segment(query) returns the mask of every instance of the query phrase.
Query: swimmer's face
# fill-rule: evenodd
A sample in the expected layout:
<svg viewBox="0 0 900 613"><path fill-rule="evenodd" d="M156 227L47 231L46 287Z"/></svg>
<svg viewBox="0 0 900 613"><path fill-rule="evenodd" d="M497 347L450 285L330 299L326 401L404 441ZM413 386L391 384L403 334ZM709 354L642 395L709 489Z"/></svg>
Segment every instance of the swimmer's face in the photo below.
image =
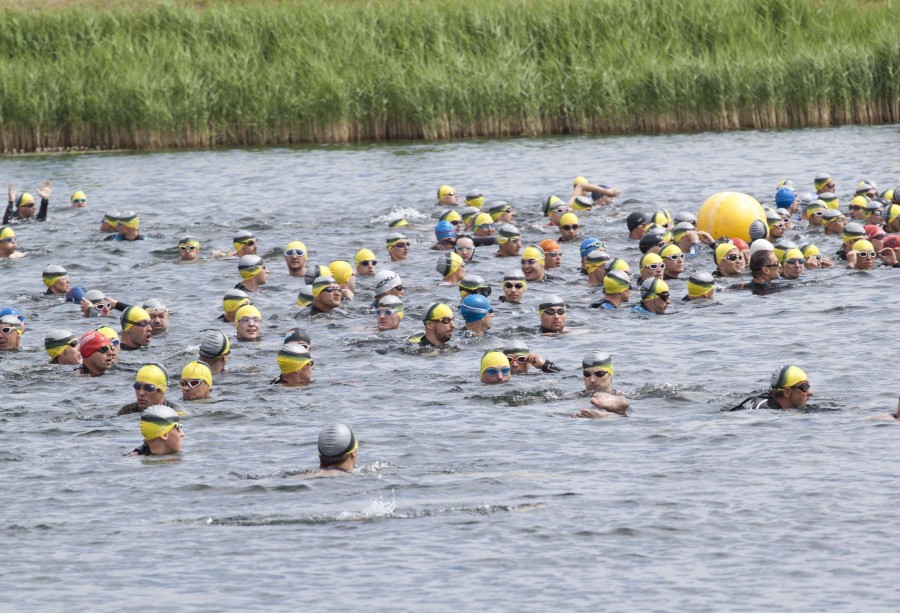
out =
<svg viewBox="0 0 900 613"><path fill-rule="evenodd" d="M151 328L151 334L160 334L166 331L169 324L168 312L166 311L153 310L148 312L150 316Z"/></svg>
<svg viewBox="0 0 900 613"><path fill-rule="evenodd" d="M245 255L255 254L257 253L258 245L256 239L252 238L244 242L238 243L242 246L236 252L236 257L241 257Z"/></svg>
<svg viewBox="0 0 900 613"><path fill-rule="evenodd" d="M834 219L825 225L826 233L831 234L840 234L843 230L847 222L843 215Z"/></svg>
<svg viewBox="0 0 900 613"><path fill-rule="evenodd" d="M481 381L486 384L499 384L508 382L511 378L511 369L509 365L504 366L490 367L485 369L481 376Z"/></svg>
<svg viewBox="0 0 900 613"><path fill-rule="evenodd" d="M140 385L140 388L134 390L138 406L142 409L155 405L161 404L165 402L164 392L159 388L154 385L139 381L135 383ZM149 391L148 388L154 388Z"/></svg>
<svg viewBox="0 0 900 613"><path fill-rule="evenodd" d="M530 365L527 354L518 353L520 354L506 354L506 356L509 361L512 374L526 374Z"/></svg>
<svg viewBox="0 0 900 613"><path fill-rule="evenodd" d="M665 313L670 303L670 297L669 292L661 292L652 298L644 301L644 304L647 309L653 313L657 314L661 314Z"/></svg>
<svg viewBox="0 0 900 613"><path fill-rule="evenodd" d="M664 262L664 273L670 276L676 276L684 270L684 261L685 256L682 252L681 254L672 254L663 258Z"/></svg>
<svg viewBox="0 0 900 613"><path fill-rule="evenodd" d="M285 255L285 260L289 273L299 276L304 275L308 256L306 254L300 255L293 254L291 255ZM295 253L299 250L289 250Z"/></svg>
<svg viewBox="0 0 900 613"><path fill-rule="evenodd" d="M540 317L541 326L546 330L553 332L558 332L562 331L566 323L566 306L552 306L541 310Z"/></svg>
<svg viewBox="0 0 900 613"><path fill-rule="evenodd" d="M606 371L596 367L583 368L583 375L585 390L592 392L609 392L612 388L612 376Z"/></svg>
<svg viewBox="0 0 900 613"><path fill-rule="evenodd" d="M568 242L574 240L578 237L580 225L578 224L565 224L559 226L560 230L560 240Z"/></svg>
<svg viewBox="0 0 900 613"><path fill-rule="evenodd" d="M167 434L160 438L165 444L161 455L172 454L177 453L181 451L181 444L183 436L183 431L173 427Z"/></svg>
<svg viewBox="0 0 900 613"><path fill-rule="evenodd" d="M340 286L336 284L332 284L323 289L314 299L313 304L323 310L330 310L340 306L342 298L342 294Z"/></svg>
<svg viewBox="0 0 900 613"><path fill-rule="evenodd" d="M459 203L459 196L457 191L453 190L440 199L439 204L443 205L452 206L457 206Z"/></svg>
<svg viewBox="0 0 900 613"><path fill-rule="evenodd" d="M515 304L520 303L526 288L524 281L520 280L506 280L503 284L503 292L507 302Z"/></svg>
<svg viewBox="0 0 900 613"><path fill-rule="evenodd" d="M432 320L425 322L426 329L430 328L433 334L440 344L445 344L451 340L453 332L456 329L455 322L452 318L448 323L443 323L442 321Z"/></svg>
<svg viewBox="0 0 900 613"><path fill-rule="evenodd" d="M779 221L770 225L769 226L769 235L770 239L783 237L785 233L785 227L783 221Z"/></svg>
<svg viewBox="0 0 900 613"><path fill-rule="evenodd" d="M377 329L380 331L393 330L399 328L402 317L400 312L390 307L380 306L375 309Z"/></svg>
<svg viewBox="0 0 900 613"><path fill-rule="evenodd" d="M360 261L356 268L357 270L357 274L361 277L369 276L373 276L376 274L376 270L377 260L371 259Z"/></svg>
<svg viewBox="0 0 900 613"><path fill-rule="evenodd" d="M20 338L21 324L16 325L9 323L0 323L0 351L15 351L19 349L20 343Z"/></svg>
<svg viewBox="0 0 900 613"><path fill-rule="evenodd" d="M387 248L389 254L392 262L397 262L406 260L409 254L410 242L406 239L396 242Z"/></svg>
<svg viewBox="0 0 900 613"><path fill-rule="evenodd" d="M623 304L629 302L630 298L630 293L631 289L629 288L619 293L619 296L621 296Z"/></svg>
<svg viewBox="0 0 900 613"><path fill-rule="evenodd" d="M857 254L857 258L855 268L863 270L869 270L874 268L876 258L875 257L874 252L866 251L859 251Z"/></svg>
<svg viewBox="0 0 900 613"><path fill-rule="evenodd" d="M59 355L57 359L57 363L63 365L78 365L82 364L82 357L78 349L77 342L74 346L70 345L66 347L62 354Z"/></svg>
<svg viewBox="0 0 900 613"><path fill-rule="evenodd" d="M521 269L527 281L538 281L543 279L545 267L543 262L534 258L523 258L521 261Z"/></svg>
<svg viewBox="0 0 900 613"><path fill-rule="evenodd" d="M97 351L90 356L83 359L83 363L92 373L101 374L111 367L113 363L113 359L112 350L109 350L106 354Z"/></svg>
<svg viewBox="0 0 900 613"><path fill-rule="evenodd" d="M269 271L267 267L263 266L259 272L255 277L260 285L263 285L267 283Z"/></svg>
<svg viewBox="0 0 900 613"><path fill-rule="evenodd" d="M126 330L122 332L122 337L128 340L130 345L142 346L146 346L151 343L152 329L150 319L145 319L134 323Z"/></svg>
<svg viewBox="0 0 900 613"><path fill-rule="evenodd" d="M801 258L789 258L783 264L782 274L784 278L791 279L796 279L801 276L805 268L805 259Z"/></svg>
<svg viewBox="0 0 900 613"><path fill-rule="evenodd" d="M105 219L101 221L99 228L101 232L106 233L112 233L116 231L116 225L107 221Z"/></svg>
<svg viewBox="0 0 900 613"><path fill-rule="evenodd" d="M515 213L511 207L507 207L504 212L499 215L495 221L497 223L514 223Z"/></svg>
<svg viewBox="0 0 900 613"><path fill-rule="evenodd" d="M665 263L660 263L658 264L650 264L645 266L640 269L640 275L641 279L657 278L662 279L664 275L665 267Z"/></svg>
<svg viewBox="0 0 900 613"><path fill-rule="evenodd" d="M50 286L51 291L56 294L64 294L68 292L70 288L70 281L68 276L63 276L55 282Z"/></svg>
<svg viewBox="0 0 900 613"><path fill-rule="evenodd" d="M737 248L732 248L721 261L719 265L720 272L725 276L739 276L744 268L745 261L743 256Z"/></svg>
<svg viewBox="0 0 900 613"><path fill-rule="evenodd" d="M520 237L514 237L499 246L499 253L503 256L513 257L518 255L521 248L521 244L522 242Z"/></svg>
<svg viewBox="0 0 900 613"><path fill-rule="evenodd" d="M211 394L211 388L208 383L200 379L182 379L180 383L182 391L182 400L194 400L210 398Z"/></svg>
<svg viewBox="0 0 900 613"><path fill-rule="evenodd" d="M462 237L457 239L454 249L457 254L465 261L470 261L474 255L475 250L474 243L470 237Z"/></svg>
<svg viewBox="0 0 900 613"><path fill-rule="evenodd" d="M560 250L551 251L545 252L545 269L557 268L561 266L562 251Z"/></svg>
<svg viewBox="0 0 900 613"><path fill-rule="evenodd" d="M242 341L254 341L258 339L260 335L262 322L261 318L253 316L243 316L237 321L236 332L237 338Z"/></svg>
<svg viewBox="0 0 900 613"><path fill-rule="evenodd" d="M785 398L787 399L789 408L799 408L805 405L813 395L813 390L807 380L785 389ZM806 391L802 390L806 387Z"/></svg>
<svg viewBox="0 0 900 613"><path fill-rule="evenodd" d="M0 239L0 255L5 257L11 255L16 252L17 245L16 236L8 236Z"/></svg>

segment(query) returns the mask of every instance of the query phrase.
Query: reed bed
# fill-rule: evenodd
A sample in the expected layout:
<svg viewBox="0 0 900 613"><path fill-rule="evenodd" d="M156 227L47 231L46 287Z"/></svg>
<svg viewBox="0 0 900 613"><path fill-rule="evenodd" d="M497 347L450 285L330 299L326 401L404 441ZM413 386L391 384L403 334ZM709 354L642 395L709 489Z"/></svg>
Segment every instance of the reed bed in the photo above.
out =
<svg viewBox="0 0 900 613"><path fill-rule="evenodd" d="M386 0L377 2L309 0L298 4L222 2L187 6L165 3L117 5L112 9L54 4L52 9L0 8L0 149L6 152L72 148L148 149L524 135L715 130L896 122L900 119L900 42L892 27L900 17L900 3L833 0Z"/></svg>

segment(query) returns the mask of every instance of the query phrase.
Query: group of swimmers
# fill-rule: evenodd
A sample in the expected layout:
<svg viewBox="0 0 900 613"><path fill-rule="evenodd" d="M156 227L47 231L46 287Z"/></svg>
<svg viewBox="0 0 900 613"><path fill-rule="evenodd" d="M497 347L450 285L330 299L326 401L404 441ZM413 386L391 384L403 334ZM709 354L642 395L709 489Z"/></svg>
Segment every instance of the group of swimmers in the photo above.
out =
<svg viewBox="0 0 900 613"><path fill-rule="evenodd" d="M606 312L627 308L634 287L641 297L629 310L641 318L665 314L672 303L672 288L684 281L686 303L713 299L718 289L747 289L762 296L799 282L807 274L843 260L849 269L900 268L900 188L879 193L871 181L858 182L846 216L840 209L833 178L823 173L814 179L816 193L799 193L789 180L778 184L773 207L766 207L766 220L750 226L750 241L713 236L699 229L694 213L631 212L623 230L642 252L635 273L625 259L611 255L600 237L582 237L578 216L612 204L621 191L577 176L567 201L551 195L540 204L548 229L560 234L525 246L513 206L504 200L486 204L482 192L472 189L461 203L457 190L444 184L437 191L438 212L431 251L436 257L437 285L458 287L463 328L458 334L453 305L438 301L424 308L421 331L407 339L406 350L416 352L442 352L455 336L476 339L490 336L494 313L491 284L466 269L477 265L476 249L496 249L492 256L514 262L503 275L501 303L522 304L530 284L554 285L562 268L563 244L577 243L580 260L577 270L584 286L602 292L590 306ZM78 374L90 377L103 376L115 365L121 351L144 351L168 329L168 308L159 299L146 299L139 305L126 304L98 289L72 285L65 268L53 263L42 270L44 293L77 304L83 317L110 317L119 312L120 332L103 325L77 336L63 329L45 331L44 347L52 363L75 366ZM308 261L309 249L297 239L282 250L288 276L304 281L297 295L298 317L312 321L347 316L346 304L366 302L357 298L357 279L368 278L373 294L370 307L379 333L398 329L404 317L404 282L396 272L378 267L377 255L367 247L357 250L352 259L319 264ZM242 229L233 235L232 250L214 252L211 257L237 261L237 285L223 293L221 321L234 325L236 343L259 340L264 317L254 301L268 283L269 268L258 252L258 237ZM180 451L183 413L165 397L170 375L161 363L145 363L138 369L133 384L136 401L122 407L118 414L140 413L144 444L132 453L152 456ZM214 377L225 370L233 341L220 330L208 330L201 336L198 357L183 367L179 380L184 402L210 398ZM585 391L591 395L591 405L572 416L597 418L627 415L629 400L612 386L613 366L610 354L598 350L582 360ZM533 367L549 374L560 369L516 339L484 352L479 363L483 384L503 384ZM312 339L304 328L287 329L275 359L280 373L271 383L287 387L305 387L313 381ZM803 407L813 393L808 377L798 366L788 365L777 370L766 393L746 401L737 408L793 409ZM46 220L52 184L46 180L39 190L40 209L28 192L17 196L9 185L9 202L0 231L0 258L21 258L12 224ZM324 467L351 467L356 457L356 439L344 424L331 425L332 445L318 441ZM568 302L553 292L537 299L538 334L557 335L566 333ZM99 228L111 241L144 241L136 212L106 213ZM403 216L391 218L384 248L394 269L411 257L412 239L404 233L411 228ZM0 309L0 351L17 351L26 328L25 316L11 304ZM788 232L806 224L805 237L821 228L824 242L834 239L837 249L830 259L812 241L789 241ZM198 262L201 252L200 240L185 235L176 243L179 261ZM70 199L71 208L87 207L87 196L79 190ZM703 252L710 254L715 270L703 271Z"/></svg>

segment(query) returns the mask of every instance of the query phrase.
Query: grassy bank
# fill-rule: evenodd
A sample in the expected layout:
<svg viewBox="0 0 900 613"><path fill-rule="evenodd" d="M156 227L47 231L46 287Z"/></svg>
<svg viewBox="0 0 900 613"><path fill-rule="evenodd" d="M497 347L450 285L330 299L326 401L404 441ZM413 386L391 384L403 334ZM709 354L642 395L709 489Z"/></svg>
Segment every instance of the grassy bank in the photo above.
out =
<svg viewBox="0 0 900 613"><path fill-rule="evenodd" d="M900 3L838 0L568 0L305 1L299 4L228 2L183 5L116 2L111 10L67 0L48 0L28 8L4 8L0 8L0 147L5 151L63 147L150 148L547 134L789 127L900 121L900 40L893 27L900 17Z"/></svg>

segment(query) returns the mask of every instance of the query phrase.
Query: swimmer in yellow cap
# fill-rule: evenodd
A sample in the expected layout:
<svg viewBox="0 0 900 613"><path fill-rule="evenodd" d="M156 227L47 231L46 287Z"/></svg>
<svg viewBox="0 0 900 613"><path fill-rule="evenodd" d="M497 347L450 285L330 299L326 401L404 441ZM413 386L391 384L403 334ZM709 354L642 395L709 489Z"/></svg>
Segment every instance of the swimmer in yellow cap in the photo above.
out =
<svg viewBox="0 0 900 613"><path fill-rule="evenodd" d="M312 382L313 369L315 364L310 355L308 348L298 343L284 343L277 355L276 360L281 374L270 383L290 387L306 387Z"/></svg>
<svg viewBox="0 0 900 613"><path fill-rule="evenodd" d="M86 194L82 191L75 191L70 198L70 208L83 208L87 207L87 198Z"/></svg>
<svg viewBox="0 0 900 613"><path fill-rule="evenodd" d="M451 308L443 303L433 303L428 308L423 319L424 325L424 333L410 337L408 342L421 348L445 348L451 339L455 329L454 314Z"/></svg>
<svg viewBox="0 0 900 613"><path fill-rule="evenodd" d="M665 267L665 263L659 254L652 252L648 252L642 256L639 262L639 272L640 284L648 279L653 278L663 279Z"/></svg>
<svg viewBox="0 0 900 613"><path fill-rule="evenodd" d="M448 185L442 185L438 188L437 195L437 205L442 206L459 206L459 194L454 188Z"/></svg>
<svg viewBox="0 0 900 613"><path fill-rule="evenodd" d="M854 221L858 221L862 222L865 218L865 210L870 200L865 195L857 195L850 201L849 208L849 218Z"/></svg>
<svg viewBox="0 0 900 613"><path fill-rule="evenodd" d="M403 262L408 258L410 245L409 239L402 233L396 232L389 235L386 240L386 249L392 262ZM449 211L454 213L456 211Z"/></svg>
<svg viewBox="0 0 900 613"><path fill-rule="evenodd" d="M806 261L801 250L797 248L790 248L785 251L782 257L782 270L781 274L784 279L795 280L799 279L805 271L805 265Z"/></svg>
<svg viewBox="0 0 900 613"><path fill-rule="evenodd" d="M474 217L473 226L473 236L480 239L477 243L479 245L496 244L496 238L494 238L496 227L492 217L486 211L478 214Z"/></svg>
<svg viewBox="0 0 900 613"><path fill-rule="evenodd" d="M454 252L445 252L439 256L435 268L443 278L439 285L444 286L455 286L465 277L466 271L465 263L461 257Z"/></svg>
<svg viewBox="0 0 900 613"><path fill-rule="evenodd" d="M223 314L218 317L219 320L231 323L233 323L237 310L241 307L247 304L251 304L251 301L247 293L242 290L236 289L231 289L226 291L222 301L223 309Z"/></svg>
<svg viewBox="0 0 900 613"><path fill-rule="evenodd" d="M183 368L179 382L182 392L182 399L185 401L205 399L210 398L213 383L211 371L207 364L198 361L194 361L189 363Z"/></svg>
<svg viewBox="0 0 900 613"><path fill-rule="evenodd" d="M183 433L183 427L179 413L170 407L163 405L156 405L148 407L141 414L140 428L144 441L142 446L132 451L128 456L155 456L176 454L180 452Z"/></svg>
<svg viewBox="0 0 900 613"><path fill-rule="evenodd" d="M14 221L25 221L30 220L33 216L36 221L45 221L49 204L49 199L52 192L52 187L49 180L45 180L42 186L36 191L41 197L40 209L35 216L35 199L30 193L23 193L17 199L12 184L8 184L8 206L4 215L2 225L6 225Z"/></svg>
<svg viewBox="0 0 900 613"><path fill-rule="evenodd" d="M47 289L45 295L64 295L70 290L70 283L68 274L65 268L59 265L51 265L44 268L42 275L42 280Z"/></svg>
<svg viewBox="0 0 900 613"><path fill-rule="evenodd" d="M340 308L343 296L341 287L337 282L335 278L331 276L322 276L316 278L312 284L313 292L313 300L311 304L300 312L296 317L332 317L336 315L344 315Z"/></svg>
<svg viewBox="0 0 900 613"><path fill-rule="evenodd" d="M803 256L806 260L806 269L813 270L821 268L833 268L834 265L832 261L821 253L818 247L815 244L807 243L799 246Z"/></svg>
<svg viewBox="0 0 900 613"><path fill-rule="evenodd" d="M513 270L504 274L502 287L503 295L499 300L503 302L514 304L520 304L523 296L527 288L527 282L523 273L519 270Z"/></svg>
<svg viewBox="0 0 900 613"><path fill-rule="evenodd" d="M851 250L847 252L847 267L850 269L865 270L870 270L874 268L878 254L869 240L861 239L853 243Z"/></svg>
<svg viewBox="0 0 900 613"><path fill-rule="evenodd" d="M499 201L492 203L489 207L488 212L491 216L495 224L514 224L515 216L515 212L512 206L507 201Z"/></svg>
<svg viewBox="0 0 900 613"><path fill-rule="evenodd" d="M17 250L17 241L15 231L8 225L0 226L0 258L4 258L17 259L22 257L26 254Z"/></svg>
<svg viewBox="0 0 900 613"><path fill-rule="evenodd" d="M713 275L719 277L736 277L741 275L745 265L745 260L738 247L730 242L724 242L715 246L713 252L714 258L717 268Z"/></svg>
<svg viewBox="0 0 900 613"><path fill-rule="evenodd" d="M46 335L44 342L45 349L50 358L50 364L71 365L82 365L82 357L79 351L79 345L78 340L72 333L67 330L53 330Z"/></svg>
<svg viewBox="0 0 900 613"><path fill-rule="evenodd" d="M544 281L545 275L545 256L543 250L539 247L535 245L530 245L521 252L521 257L520 261L521 269L527 281L534 282Z"/></svg>
<svg viewBox="0 0 900 613"><path fill-rule="evenodd" d="M290 277L305 277L308 254L307 248L303 242L298 240L288 243L283 252L288 271Z"/></svg>
<svg viewBox="0 0 900 613"><path fill-rule="evenodd" d="M117 415L123 415L140 412L152 405L164 405L175 408L173 403L166 401L165 396L168 385L168 372L162 365L151 363L142 366L137 372L133 386L137 402L126 404L118 411Z"/></svg>
<svg viewBox="0 0 900 613"><path fill-rule="evenodd" d="M582 409L575 413L571 417L594 418L604 418L618 416L626 416L630 403L620 391L613 389L613 378L614 370L612 357L607 353L600 350L586 355L583 359L581 367L585 391L591 395L591 403L594 408Z"/></svg>
<svg viewBox="0 0 900 613"><path fill-rule="evenodd" d="M684 270L685 260L685 255L677 245L673 244L666 244L659 252L659 256L663 259L664 265L664 279L668 280L677 279Z"/></svg>
<svg viewBox="0 0 900 613"><path fill-rule="evenodd" d="M633 307L632 306L631 312L644 315L659 315L665 313L670 303L670 292L668 284L663 280L653 278L645 281L641 287L641 302Z"/></svg>
<svg viewBox="0 0 900 613"><path fill-rule="evenodd" d="M713 275L707 272L694 272L689 277L687 283L687 294L682 299L683 302L688 302L705 299L710 300L714 300L715 286L715 281Z"/></svg>
<svg viewBox="0 0 900 613"><path fill-rule="evenodd" d="M376 272L377 261L374 252L366 248L364 248L357 251L354 257L354 262L356 266L358 276L363 277L374 276Z"/></svg>
<svg viewBox="0 0 900 613"><path fill-rule="evenodd" d="M262 258L257 255L252 254L243 256L238 260L238 272L242 280L234 288L248 293L260 291L260 288L267 283L269 271Z"/></svg>
<svg viewBox="0 0 900 613"><path fill-rule="evenodd" d="M122 331L120 349L128 351L136 350L150 345L152 334L151 321L149 313L141 307L137 306L130 306L124 310L120 320Z"/></svg>
<svg viewBox="0 0 900 613"><path fill-rule="evenodd" d="M327 265L334 278L341 288L342 300L353 300L356 284L357 274L355 268L345 261L339 260L335 260Z"/></svg>
<svg viewBox="0 0 900 613"><path fill-rule="evenodd" d="M806 373L797 366L789 365L780 368L773 373L770 382L770 387L768 391L758 396L747 398L729 411L764 409L783 410L800 408L806 405L809 399L814 395Z"/></svg>
<svg viewBox="0 0 900 613"><path fill-rule="evenodd" d="M605 205L612 204L612 199L621 195L621 191L616 188L610 188L591 183L584 176L578 176L573 181L573 190L569 198L570 206L576 198L584 196L591 196L597 205Z"/></svg>
<svg viewBox="0 0 900 613"><path fill-rule="evenodd" d="M258 239L250 230L238 230L233 237L233 244L234 252L226 255L231 255L235 257L240 258L246 255L257 255L258 249Z"/></svg>
<svg viewBox="0 0 900 613"><path fill-rule="evenodd" d="M603 299L590 305L591 308L598 308L606 310L616 310L620 308L630 300L631 277L627 272L620 270L610 270L605 276L603 281L604 293Z"/></svg>
<svg viewBox="0 0 900 613"><path fill-rule="evenodd" d="M121 343L119 336L113 328L103 325L95 330L107 338L111 349L109 352L112 356L112 362L113 364L117 362L119 358L119 350Z"/></svg>
<svg viewBox="0 0 900 613"><path fill-rule="evenodd" d="M518 257L522 243L521 234L518 228L510 224L501 224L498 229L497 239L499 247L498 252L494 255L497 257Z"/></svg>
<svg viewBox="0 0 900 613"><path fill-rule="evenodd" d="M606 268L606 264L614 259L606 251L595 248L588 252L582 259L584 272L587 274L588 287L602 287L607 272Z"/></svg>
<svg viewBox="0 0 900 613"><path fill-rule="evenodd" d="M132 211L124 211L116 218L116 234L106 237L104 241L133 241L144 240L144 236L139 233L140 220L136 212Z"/></svg>
<svg viewBox="0 0 900 613"><path fill-rule="evenodd" d="M814 179L814 186L816 190L816 194L820 195L824 193L834 193L837 185L829 173L818 173Z"/></svg>
<svg viewBox="0 0 900 613"><path fill-rule="evenodd" d="M186 236L179 240L178 246L179 256L181 261L197 261L199 256L200 244L198 240L190 236Z"/></svg>
<svg viewBox="0 0 900 613"><path fill-rule="evenodd" d="M578 217L573 213L569 212L562 215L559 222L560 235L559 242L571 242L577 240L579 236L580 223Z"/></svg>
<svg viewBox="0 0 900 613"><path fill-rule="evenodd" d="M481 379L482 383L492 385L506 383L510 381L511 377L511 369L509 361L505 354L500 351L489 351L484 353L481 359L480 364Z"/></svg>
<svg viewBox="0 0 900 613"><path fill-rule="evenodd" d="M236 338L240 341L258 341L261 335L262 319L260 311L254 306L248 304L239 308L235 315Z"/></svg>

